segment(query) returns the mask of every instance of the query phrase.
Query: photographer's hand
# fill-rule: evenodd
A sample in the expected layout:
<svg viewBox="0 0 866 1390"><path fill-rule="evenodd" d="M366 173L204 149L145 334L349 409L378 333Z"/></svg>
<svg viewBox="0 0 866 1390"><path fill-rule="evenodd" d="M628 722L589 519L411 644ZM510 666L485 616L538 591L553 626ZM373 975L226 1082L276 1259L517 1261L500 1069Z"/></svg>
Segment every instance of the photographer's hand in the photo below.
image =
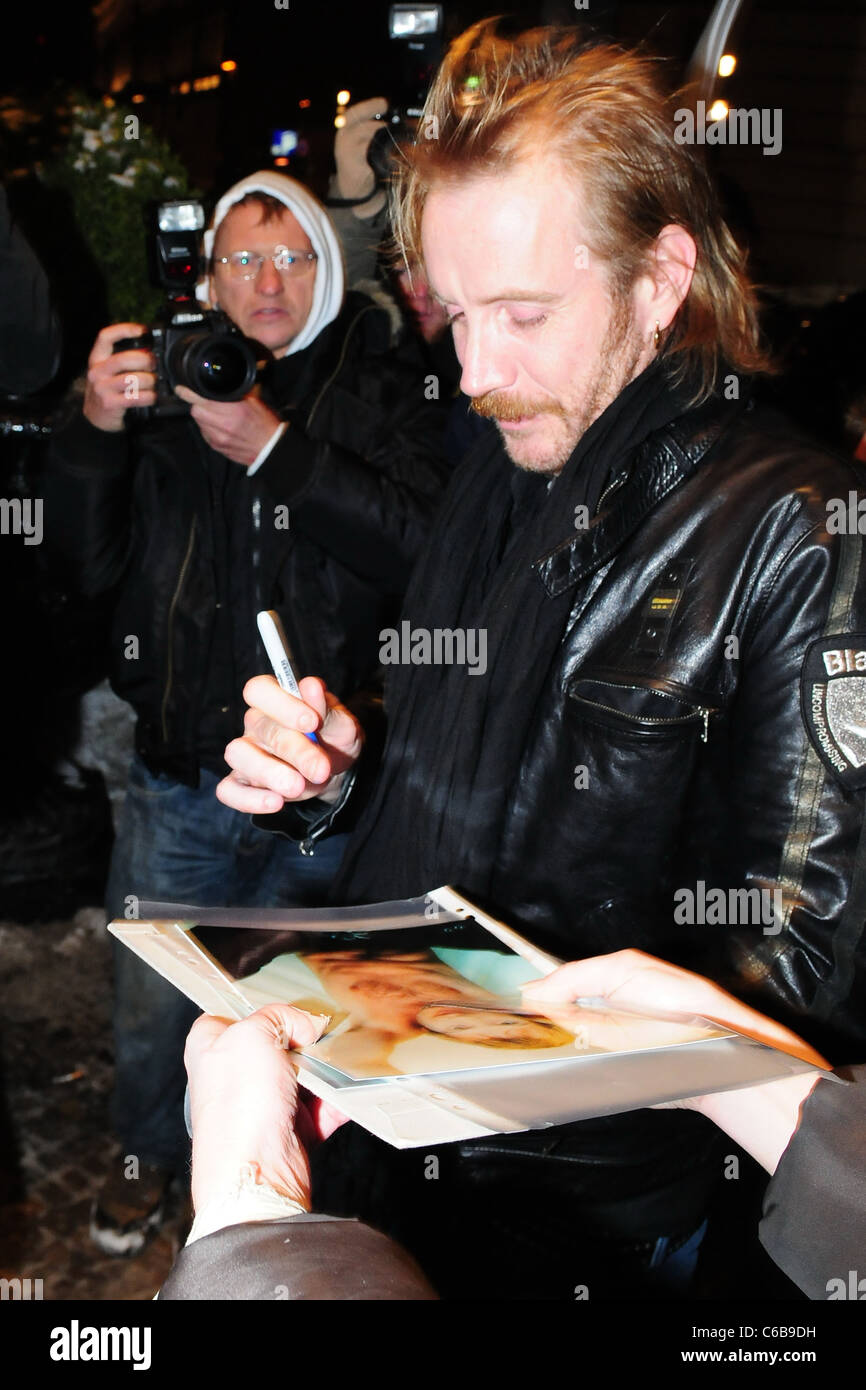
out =
<svg viewBox="0 0 866 1390"><path fill-rule="evenodd" d="M385 201L384 190L376 190L375 176L367 158L370 142L383 127L376 117L384 115L388 108L388 101L378 96L348 107L345 113L345 123L335 136L334 154L337 176L337 188L340 198L359 198L369 195L365 202L352 210L358 217L369 218L379 211Z"/></svg>
<svg viewBox="0 0 866 1390"><path fill-rule="evenodd" d="M148 349L132 349L115 354L113 350L114 344L125 338L135 337L148 331L145 326L137 323L119 323L108 326L99 333L89 357L83 412L85 417L95 428L108 432L120 432L123 428L126 409L155 405L156 400L155 358Z"/></svg>
<svg viewBox="0 0 866 1390"><path fill-rule="evenodd" d="M247 467L251 465L282 423L279 418L254 392L240 401L230 402L207 400L185 387L177 386L174 393L192 407L191 414L207 443L215 450L234 462Z"/></svg>

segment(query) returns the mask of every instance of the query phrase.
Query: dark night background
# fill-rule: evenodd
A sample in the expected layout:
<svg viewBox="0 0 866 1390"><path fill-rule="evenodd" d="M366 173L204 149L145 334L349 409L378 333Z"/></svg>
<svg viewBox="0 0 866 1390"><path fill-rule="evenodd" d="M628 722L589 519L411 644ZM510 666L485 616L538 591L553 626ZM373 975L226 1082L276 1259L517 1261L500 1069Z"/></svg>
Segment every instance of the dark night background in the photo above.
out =
<svg viewBox="0 0 866 1390"><path fill-rule="evenodd" d="M51 184L50 172L71 126L70 100L88 99L95 124L114 111L135 113L189 173L188 187L172 187L171 196L197 190L209 206L234 180L273 163L270 147L274 129L296 129L302 149L285 170L324 195L332 169L337 92L348 88L353 102L375 95L406 103L411 91L406 45L388 37L389 0L286 0L194 0L52 0L6 11L0 23L0 171L12 208L47 269L64 328L64 363L44 402L52 409L83 370L97 331L114 317L151 321L160 304L146 284L144 222L132 199L99 174L81 174L68 158L64 182ZM734 75L717 81L712 93L734 107L782 111L781 152L766 156L759 145L708 146L704 152L723 195L726 217L749 252L751 274L761 288L765 330L783 371L768 389L809 428L850 452L854 404L858 439L866 427L866 10L860 0L745 0L725 47L738 58ZM540 0L508 10L506 22L516 30L537 24L569 23L658 55L669 88L683 84L691 54L713 10L713 0L585 0ZM478 0L444 0L444 43L474 21L504 9ZM123 314L109 312L110 301L124 272L131 305ZM426 85L415 70L415 96Z"/></svg>
<svg viewBox="0 0 866 1390"><path fill-rule="evenodd" d="M12 651L0 720L6 740L0 830L0 1274L46 1273L46 1298L149 1299L171 1266L183 1215L134 1262L98 1256L86 1237L90 1204L109 1157L104 1110L110 1081L108 948L99 903L111 834L109 801L52 777L15 779L15 753L39 742L44 767L78 745L89 776L99 767L120 798L131 744L128 711L97 683L102 610L73 603L62 581L42 568L39 547L3 551L4 651ZM271 165L271 132L295 128L308 148L287 170L323 194L331 171L337 91L400 99L402 47L388 38L387 0L290 0L286 10L264 0L22 0L0 15L0 174L17 217L47 269L63 321L66 357L58 379L42 400L0 403L0 491L27 493L38 470L40 441L3 431L24 417L41 429L82 369L96 332L108 321L106 271L75 218L75 187L53 188L42 177L63 142L72 92L91 98L101 121L104 99L133 112L178 155L208 203L239 177ZM765 326L786 372L775 389L807 426L843 448L841 418L856 397L866 430L866 11L863 0L746 0L727 47L739 64L716 92L735 107L782 108L783 150L772 157L753 146L707 149L731 222L749 249L752 274L763 286ZM507 12L518 29L542 23L578 23L666 58L669 86L679 85L714 0L590 0L583 10L570 0L540 0ZM769 1263L742 1263L757 1222L761 1185L754 1175L748 1201L727 1184L702 1296L790 1298L799 1295ZM507 5L445 0L445 39ZM138 209L123 234L113 223L105 231L125 247L139 246ZM100 182L89 206L100 227L109 220ZM194 83L219 76L219 84L196 92ZM38 702L48 691L53 705L45 714Z"/></svg>
<svg viewBox="0 0 866 1390"><path fill-rule="evenodd" d="M182 156L199 186L212 193L270 160L270 131L278 127L296 128L310 143L310 155L291 170L321 191L329 173L336 91L346 86L355 99L382 93L392 97L400 79L400 45L387 37L388 4L380 0L339 1L291 0L289 9L275 9L274 0L101 0L92 8L78 0L19 9L16 35L4 17L0 58L0 99L45 97L69 83L128 102L133 93L146 97L135 109ZM866 256L866 10L858 0L752 0L744 5L729 46L739 59L737 73L723 85L730 105L783 108L785 144L778 157L743 148L714 152L719 172L732 185L762 276L777 284L862 283ZM643 42L670 60L671 83L676 84L712 7L711 0L592 0L579 11L570 0L546 0L520 7L445 0L446 38L484 15L507 12L520 27L542 22L587 23L627 43ZM182 82L219 72L225 58L238 63L214 90L181 94L175 90Z"/></svg>
<svg viewBox="0 0 866 1390"><path fill-rule="evenodd" d="M269 145L275 128L297 129L305 151L285 169L322 195L331 172L337 91L347 87L354 101L380 94L399 101L404 81L405 46L389 38L387 0L288 0L289 9L278 9L274 0L52 0L5 13L0 30L0 170L16 214L49 271L67 331L65 363L54 390L60 393L82 367L95 333L109 318L104 272L86 248L68 201L47 194L36 174L62 139L62 107L71 90L130 109L183 160L193 186L210 202L237 178L273 163ZM770 157L754 146L706 149L723 194L728 219L749 249L752 277L767 288L767 329L787 360L803 352L792 340L811 324L816 309L860 289L866 279L866 10L860 0L745 0L727 45L739 61L733 77L719 81L718 91L732 106L782 108L783 150ZM677 87L714 4L710 0L591 0L579 10L572 0L544 0L514 8L472 0L445 0L445 41L481 17L504 12L517 29L540 23L577 23L630 45L641 44L664 59L669 87ZM842 326L812 334L811 353L821 363L826 342L858 345L863 334L850 306ZM219 85L196 92L195 80L219 77ZM220 70L227 59L237 65L231 73Z"/></svg>

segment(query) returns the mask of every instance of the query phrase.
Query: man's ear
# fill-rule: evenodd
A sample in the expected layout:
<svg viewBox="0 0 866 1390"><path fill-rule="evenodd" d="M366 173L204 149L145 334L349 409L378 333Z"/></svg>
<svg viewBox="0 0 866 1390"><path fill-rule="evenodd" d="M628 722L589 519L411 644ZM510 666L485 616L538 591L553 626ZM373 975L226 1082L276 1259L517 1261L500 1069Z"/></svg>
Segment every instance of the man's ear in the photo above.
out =
<svg viewBox="0 0 866 1390"><path fill-rule="evenodd" d="M206 309L219 310L212 274L208 273L200 283L196 291L196 298Z"/></svg>
<svg viewBox="0 0 866 1390"><path fill-rule="evenodd" d="M657 322L662 331L673 321L691 286L697 257L697 246L691 234L678 225L671 224L664 227L656 239L646 271L638 279L635 286L635 306L644 332L651 332Z"/></svg>

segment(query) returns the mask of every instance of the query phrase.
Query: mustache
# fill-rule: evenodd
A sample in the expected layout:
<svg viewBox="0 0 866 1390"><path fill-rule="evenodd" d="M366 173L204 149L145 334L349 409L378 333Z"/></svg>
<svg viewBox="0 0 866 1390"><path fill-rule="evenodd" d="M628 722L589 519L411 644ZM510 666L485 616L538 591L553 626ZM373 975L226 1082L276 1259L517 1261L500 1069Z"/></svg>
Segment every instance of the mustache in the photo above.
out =
<svg viewBox="0 0 866 1390"><path fill-rule="evenodd" d="M564 416L565 412L561 404L548 398L543 401L492 391L480 397L470 399L470 409L481 417L508 421L512 421L542 413Z"/></svg>

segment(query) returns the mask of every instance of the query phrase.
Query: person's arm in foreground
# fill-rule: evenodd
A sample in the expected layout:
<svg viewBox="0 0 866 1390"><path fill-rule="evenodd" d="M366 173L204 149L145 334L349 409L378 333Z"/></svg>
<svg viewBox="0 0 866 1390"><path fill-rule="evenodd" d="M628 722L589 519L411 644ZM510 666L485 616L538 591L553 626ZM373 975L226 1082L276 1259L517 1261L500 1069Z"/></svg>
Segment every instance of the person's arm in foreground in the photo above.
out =
<svg viewBox="0 0 866 1390"><path fill-rule="evenodd" d="M185 1056L189 1079L193 1138L192 1185L195 1220L190 1237L160 1293L160 1300L243 1299L430 1299L434 1294L411 1259L384 1236L356 1222L310 1215L311 1183L306 1145L328 1136L344 1118L318 1100L301 1098L289 1049L315 1041L324 1022L286 1004L274 1003L237 1024L207 1015L197 1020L189 1036Z"/></svg>
<svg viewBox="0 0 866 1390"><path fill-rule="evenodd" d="M862 1268L862 1253L866 1246L866 1177L862 1160L866 1138L866 1065L851 1069L855 1085L843 1086L810 1073L678 1102L709 1117L774 1175L765 1196L760 1238L771 1257L812 1299L852 1297L850 1271ZM817 1065L825 1065L822 1058L795 1034L740 1002L712 982L637 951L629 950L566 965L549 976L524 987L527 1000L551 1003L601 995L615 1003L643 1009L703 1015Z"/></svg>
<svg viewBox="0 0 866 1390"><path fill-rule="evenodd" d="M635 950L627 950L568 964L544 979L524 986L525 995L553 1002L600 996L615 1004L646 1010L700 1015L729 1026L818 1066L827 1065L817 1052L790 1030L757 1012L706 979ZM820 1080L812 1073L779 1079L748 1088L688 1099L678 1104L707 1115L772 1174L798 1122L800 1106Z"/></svg>

